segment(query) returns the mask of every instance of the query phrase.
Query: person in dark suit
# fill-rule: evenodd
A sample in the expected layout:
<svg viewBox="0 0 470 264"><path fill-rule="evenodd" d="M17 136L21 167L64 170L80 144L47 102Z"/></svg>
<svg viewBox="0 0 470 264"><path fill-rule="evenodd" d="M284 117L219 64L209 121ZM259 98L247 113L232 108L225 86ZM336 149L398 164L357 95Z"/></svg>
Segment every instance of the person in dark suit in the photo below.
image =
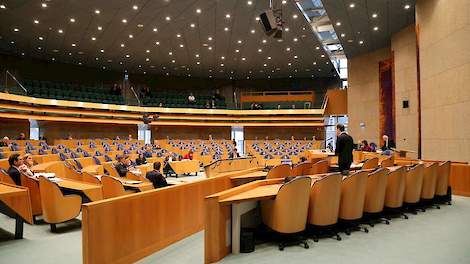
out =
<svg viewBox="0 0 470 264"><path fill-rule="evenodd" d="M168 186L168 184L165 178L160 172L161 163L158 161L157 161L153 164L154 170L147 172L146 177L149 181L151 181L154 187L155 188L159 188L163 187Z"/></svg>
<svg viewBox="0 0 470 264"><path fill-rule="evenodd" d="M127 165L124 160L124 157L120 155L119 154L116 158L117 162L115 165L115 167L120 177L126 177L128 170Z"/></svg>
<svg viewBox="0 0 470 264"><path fill-rule="evenodd" d="M381 146L381 150L383 151L392 150L392 148L396 148L395 142L386 135L383 135L382 138L384 142L385 143Z"/></svg>
<svg viewBox="0 0 470 264"><path fill-rule="evenodd" d="M142 154L139 154L135 161L136 165L142 165L147 163L145 155L141 153Z"/></svg>
<svg viewBox="0 0 470 264"><path fill-rule="evenodd" d="M14 154L10 156L8 160L10 166L8 170L8 174L12 179L15 183L15 184L20 186L21 184L21 180L19 167L23 165L23 161L22 157L18 154Z"/></svg>
<svg viewBox="0 0 470 264"><path fill-rule="evenodd" d="M353 161L353 148L354 142L352 137L345 132L345 128L343 124L337 124L336 129L336 133L337 137L335 153L338 157L338 162L340 173L347 174Z"/></svg>

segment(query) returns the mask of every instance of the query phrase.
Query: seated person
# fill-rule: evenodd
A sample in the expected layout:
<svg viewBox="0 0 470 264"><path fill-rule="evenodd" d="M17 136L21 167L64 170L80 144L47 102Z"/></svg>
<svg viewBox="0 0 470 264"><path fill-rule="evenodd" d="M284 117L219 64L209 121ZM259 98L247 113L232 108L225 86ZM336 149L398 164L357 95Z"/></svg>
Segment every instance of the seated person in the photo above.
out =
<svg viewBox="0 0 470 264"><path fill-rule="evenodd" d="M239 155L236 148L234 148L229 154L229 159L239 158L237 157L239 157Z"/></svg>
<svg viewBox="0 0 470 264"><path fill-rule="evenodd" d="M142 154L139 154L135 161L136 165L142 165L147 163L145 155L141 153Z"/></svg>
<svg viewBox="0 0 470 264"><path fill-rule="evenodd" d="M396 148L395 142L386 135L383 135L382 139L383 139L384 143L381 147L381 150L384 151L391 150L392 148Z"/></svg>
<svg viewBox="0 0 470 264"><path fill-rule="evenodd" d="M173 159L172 155L168 155L170 156L166 156L164 160L163 167L163 172L166 176L167 175L174 173L169 163L172 161L173 161Z"/></svg>
<svg viewBox="0 0 470 264"><path fill-rule="evenodd" d="M191 150L190 149L188 153L184 155L183 159L185 159L192 160L193 158L193 151Z"/></svg>
<svg viewBox="0 0 470 264"><path fill-rule="evenodd" d="M133 140L133 138L131 134L129 134L127 138L127 140Z"/></svg>
<svg viewBox="0 0 470 264"><path fill-rule="evenodd" d="M8 146L8 142L9 138L5 136L2 140L1 142L0 140L0 147L6 147Z"/></svg>
<svg viewBox="0 0 470 264"><path fill-rule="evenodd" d="M130 165L126 161L125 157L121 156L122 155L117 155L116 158L117 162L115 165L115 167L120 177L126 177L128 170L128 165Z"/></svg>
<svg viewBox="0 0 470 264"><path fill-rule="evenodd" d="M196 103L196 101L195 97L191 92L190 95L188 97L188 104L192 104Z"/></svg>
<svg viewBox="0 0 470 264"><path fill-rule="evenodd" d="M159 188L163 187L168 186L167 182L165 178L160 172L161 163L158 161L156 161L153 165L154 170L147 172L146 177L149 181L153 183L154 188Z"/></svg>
<svg viewBox="0 0 470 264"><path fill-rule="evenodd" d="M21 185L20 172L19 168L23 165L23 161L22 157L18 154L11 154L8 160L10 166L8 170L8 174L15 183L15 184L20 186Z"/></svg>
<svg viewBox="0 0 470 264"><path fill-rule="evenodd" d="M34 172L30 169L34 166L34 162L31 154L25 154L23 157L23 165L22 165L18 168L20 172L24 175L28 177L34 177Z"/></svg>
<svg viewBox="0 0 470 264"><path fill-rule="evenodd" d="M25 134L24 133L20 133L18 138L16 139L19 140L26 140Z"/></svg>
<svg viewBox="0 0 470 264"><path fill-rule="evenodd" d="M148 158L152 157L153 153L152 154L152 150L150 146L147 146L145 150L144 155L147 159Z"/></svg>
<svg viewBox="0 0 470 264"><path fill-rule="evenodd" d="M363 140L361 143L360 151L361 149L361 151L370 152L372 151L372 149L369 145L367 141L368 140Z"/></svg>

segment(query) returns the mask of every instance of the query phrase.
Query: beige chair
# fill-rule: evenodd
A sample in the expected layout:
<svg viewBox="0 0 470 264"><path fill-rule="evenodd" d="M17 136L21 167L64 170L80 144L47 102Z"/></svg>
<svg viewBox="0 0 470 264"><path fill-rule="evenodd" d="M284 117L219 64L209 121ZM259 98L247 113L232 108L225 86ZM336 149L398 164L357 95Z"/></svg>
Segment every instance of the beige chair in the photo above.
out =
<svg viewBox="0 0 470 264"><path fill-rule="evenodd" d="M0 182L2 182L7 183L12 185L16 185L16 184L13 180L9 175L7 171L3 169L0 169Z"/></svg>
<svg viewBox="0 0 470 264"><path fill-rule="evenodd" d="M390 220L390 217L397 215L402 216L406 219L408 219L408 216L404 214L402 208L404 199L406 180L406 167L401 167L389 173L387 179L387 184L385 196L385 204L386 218Z"/></svg>
<svg viewBox="0 0 470 264"><path fill-rule="evenodd" d="M126 191L124 188L123 184L117 179L113 177L107 176L102 176L101 179L103 198L106 199L121 196L131 194L136 192L134 191Z"/></svg>
<svg viewBox="0 0 470 264"><path fill-rule="evenodd" d="M386 190L387 186L388 169L381 168L373 172L368 175L367 185L365 198L364 209L364 222L368 224L372 227L377 223L385 222L385 224L389 224L388 220L382 218L382 214L384 207Z"/></svg>
<svg viewBox="0 0 470 264"><path fill-rule="evenodd" d="M423 183L424 169L424 164L417 164L406 173L405 195L404 196L404 205L407 210L415 215L417 213L416 209L420 200Z"/></svg>
<svg viewBox="0 0 470 264"><path fill-rule="evenodd" d="M336 231L336 225L338 220L341 192L342 175L339 173L328 175L314 182L311 188L310 195L308 222L311 228L310 228L314 241L317 242L319 237L327 237L336 236L336 240L341 240L341 238Z"/></svg>
<svg viewBox="0 0 470 264"><path fill-rule="evenodd" d="M363 163L362 169L364 170L369 169L373 169L378 168L379 164L379 159L376 157L368 159Z"/></svg>
<svg viewBox="0 0 470 264"><path fill-rule="evenodd" d="M307 170L306 174L309 175L321 174L328 173L329 169L329 164L328 160L320 160L312 165L310 169Z"/></svg>
<svg viewBox="0 0 470 264"><path fill-rule="evenodd" d="M40 192L40 188L37 181L22 174L21 175L21 185L28 188L30 197L32 212L34 222L35 220L35 216L40 215L42 215L41 197Z"/></svg>
<svg viewBox="0 0 470 264"><path fill-rule="evenodd" d="M271 200L265 200L261 201L261 209L263 222L271 229L283 235L294 234L304 231L306 226L308 213L311 178L307 177L298 177L281 186L275 199ZM282 250L288 245L293 244L303 244L305 248L309 248L307 242L303 240L297 240L292 243L280 242L279 245L279 249Z"/></svg>
<svg viewBox="0 0 470 264"><path fill-rule="evenodd" d="M391 156L385 159L381 162L380 167L385 168L394 166L394 156Z"/></svg>
<svg viewBox="0 0 470 264"><path fill-rule="evenodd" d="M82 181L99 185L101 185L101 183L99 179L94 175L93 175L88 172L84 172L83 170L82 175Z"/></svg>
<svg viewBox="0 0 470 264"><path fill-rule="evenodd" d="M368 176L368 172L364 171L359 171L343 178L341 186L341 195L339 217L341 224L342 228L346 234L346 235L350 235L351 231L356 231L363 230L367 233L369 229L360 227L360 221L363 215L364 204L365 200Z"/></svg>
<svg viewBox="0 0 470 264"><path fill-rule="evenodd" d="M81 208L82 198L78 195L63 195L60 189L56 184L41 176L39 179L39 186L41 194L42 218L43 216L44 221L50 224L52 232L56 232L56 224L64 222L71 220L75 218L79 215Z"/></svg>
<svg viewBox="0 0 470 264"><path fill-rule="evenodd" d="M438 163L434 162L429 164L425 165L424 169L423 178L423 182L421 194L421 205L428 207L432 206L434 205L433 201L436 189L437 178L438 168ZM440 208L437 204L436 207L437 209L441 209Z"/></svg>
<svg viewBox="0 0 470 264"><path fill-rule="evenodd" d="M308 175L308 172L312 165L312 163L308 162L304 162L296 165L292 168L292 172L291 176L297 176Z"/></svg>
<svg viewBox="0 0 470 264"><path fill-rule="evenodd" d="M267 179L283 178L291 176L291 169L290 165L286 164L282 164L274 167L268 171L266 178Z"/></svg>
<svg viewBox="0 0 470 264"><path fill-rule="evenodd" d="M435 197L434 199L436 203L446 203L450 205L451 203L451 194L449 184L449 179L451 167L451 163L450 161L446 161L439 164L437 172L437 177L436 186Z"/></svg>

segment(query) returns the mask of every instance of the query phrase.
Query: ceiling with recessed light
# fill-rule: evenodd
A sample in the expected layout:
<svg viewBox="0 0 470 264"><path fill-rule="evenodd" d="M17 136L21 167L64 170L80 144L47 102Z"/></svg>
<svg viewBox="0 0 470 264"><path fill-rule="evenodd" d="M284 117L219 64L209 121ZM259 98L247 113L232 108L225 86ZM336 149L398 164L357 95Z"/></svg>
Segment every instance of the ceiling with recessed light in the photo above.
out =
<svg viewBox="0 0 470 264"><path fill-rule="evenodd" d="M415 0L323 0L323 5L327 13L336 34L344 50L345 55L350 58L356 55L381 48L390 45L390 40L392 35L407 26L414 23L415 19ZM314 2L317 0L304 0L303 2Z"/></svg>
<svg viewBox="0 0 470 264"><path fill-rule="evenodd" d="M10 1L0 0L0 50L4 53L52 61L56 61L100 68L104 70L109 70L178 76L208 77L229 79L299 77L336 77L336 71L323 47L312 32L310 26L296 5L295 1L273 1L277 8L281 8L284 25L283 39L279 41L266 35L261 24L257 19L258 15L269 8L269 0L137 0L133 1L121 0L47 0L43 1L31 0L20 0ZM352 25L352 19L344 22L344 28L348 28ZM325 1L338 3L344 1ZM351 32L357 30L351 27Z"/></svg>

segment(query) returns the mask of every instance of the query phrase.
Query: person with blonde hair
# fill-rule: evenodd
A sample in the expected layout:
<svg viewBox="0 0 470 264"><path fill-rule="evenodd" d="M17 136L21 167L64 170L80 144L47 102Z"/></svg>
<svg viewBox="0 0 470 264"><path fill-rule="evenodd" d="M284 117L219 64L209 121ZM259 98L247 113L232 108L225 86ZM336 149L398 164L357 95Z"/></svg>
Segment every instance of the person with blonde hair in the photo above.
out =
<svg viewBox="0 0 470 264"><path fill-rule="evenodd" d="M20 172L24 175L28 177L34 177L34 173L32 170L33 165L34 167L34 162L31 154L28 153L23 156L23 164L18 168Z"/></svg>

